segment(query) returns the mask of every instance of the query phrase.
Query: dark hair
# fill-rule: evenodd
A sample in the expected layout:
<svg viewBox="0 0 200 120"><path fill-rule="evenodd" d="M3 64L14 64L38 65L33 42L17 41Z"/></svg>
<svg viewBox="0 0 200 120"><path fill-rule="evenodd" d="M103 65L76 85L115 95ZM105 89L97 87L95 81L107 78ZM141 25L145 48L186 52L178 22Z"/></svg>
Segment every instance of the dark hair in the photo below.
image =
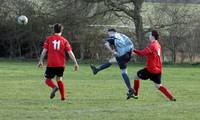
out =
<svg viewBox="0 0 200 120"><path fill-rule="evenodd" d="M155 39L158 40L159 40L159 35L157 31L156 30L152 30L151 34L152 32L152 37L153 35Z"/></svg>
<svg viewBox="0 0 200 120"><path fill-rule="evenodd" d="M113 28L110 28L106 31L111 32L115 32L117 31Z"/></svg>
<svg viewBox="0 0 200 120"><path fill-rule="evenodd" d="M62 32L64 28L62 24L58 23L57 22L54 26L54 33L58 33Z"/></svg>

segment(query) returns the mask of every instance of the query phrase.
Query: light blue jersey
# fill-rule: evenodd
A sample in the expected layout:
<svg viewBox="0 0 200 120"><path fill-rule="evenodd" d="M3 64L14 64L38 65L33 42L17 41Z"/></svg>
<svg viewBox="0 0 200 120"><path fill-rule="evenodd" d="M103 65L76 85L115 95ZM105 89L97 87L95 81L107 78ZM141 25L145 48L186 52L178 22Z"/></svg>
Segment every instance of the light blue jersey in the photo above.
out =
<svg viewBox="0 0 200 120"><path fill-rule="evenodd" d="M117 53L117 57L118 57L122 56L128 52L130 52L134 47L134 46L131 40L130 39L130 38L123 34L119 33L115 32L117 33L114 33L112 37L109 37L114 39L114 45Z"/></svg>

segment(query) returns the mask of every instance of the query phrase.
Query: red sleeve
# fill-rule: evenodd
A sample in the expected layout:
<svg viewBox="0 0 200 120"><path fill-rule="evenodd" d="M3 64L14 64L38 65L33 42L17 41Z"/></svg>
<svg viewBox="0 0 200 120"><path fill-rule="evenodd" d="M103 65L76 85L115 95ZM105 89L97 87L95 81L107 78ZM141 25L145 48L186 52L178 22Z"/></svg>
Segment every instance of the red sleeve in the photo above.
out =
<svg viewBox="0 0 200 120"><path fill-rule="evenodd" d="M146 56L153 51L148 47L144 48L146 49L140 50L134 50L135 53L140 56Z"/></svg>
<svg viewBox="0 0 200 120"><path fill-rule="evenodd" d="M44 48L48 49L49 44L48 41L49 38L47 38L44 43L43 48Z"/></svg>
<svg viewBox="0 0 200 120"><path fill-rule="evenodd" d="M71 46L67 40L66 41L65 46L65 50L68 52L72 50Z"/></svg>

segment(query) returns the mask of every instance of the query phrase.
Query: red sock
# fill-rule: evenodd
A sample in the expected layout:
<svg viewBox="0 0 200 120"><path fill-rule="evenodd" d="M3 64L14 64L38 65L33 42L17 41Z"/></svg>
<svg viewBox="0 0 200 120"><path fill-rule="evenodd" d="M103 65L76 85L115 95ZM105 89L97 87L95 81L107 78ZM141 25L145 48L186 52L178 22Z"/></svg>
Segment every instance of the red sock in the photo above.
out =
<svg viewBox="0 0 200 120"><path fill-rule="evenodd" d="M52 80L50 79L46 79L45 82L47 85L53 89L55 86L56 88L56 86Z"/></svg>
<svg viewBox="0 0 200 120"><path fill-rule="evenodd" d="M138 96L138 93L140 85L140 80L134 80L134 84L135 96Z"/></svg>
<svg viewBox="0 0 200 120"><path fill-rule="evenodd" d="M168 100L172 100L173 98L172 94L171 94L167 88L163 86L160 86L159 90L168 98L170 99Z"/></svg>
<svg viewBox="0 0 200 120"><path fill-rule="evenodd" d="M65 100L64 93L64 84L60 79L58 82L57 80L58 87L59 85L59 89L61 96L61 100Z"/></svg>

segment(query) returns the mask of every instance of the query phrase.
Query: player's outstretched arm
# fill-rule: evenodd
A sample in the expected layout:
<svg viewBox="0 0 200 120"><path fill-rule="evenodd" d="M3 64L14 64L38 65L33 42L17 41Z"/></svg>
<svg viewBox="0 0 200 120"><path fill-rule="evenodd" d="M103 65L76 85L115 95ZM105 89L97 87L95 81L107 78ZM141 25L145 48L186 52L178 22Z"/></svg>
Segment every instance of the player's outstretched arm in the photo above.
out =
<svg viewBox="0 0 200 120"><path fill-rule="evenodd" d="M74 64L74 70L77 71L79 67L79 66L75 57L74 53L71 51L68 52L69 56L73 62Z"/></svg>
<svg viewBox="0 0 200 120"><path fill-rule="evenodd" d="M141 56L146 56L152 52L150 48L146 47L145 49L141 50L135 50L137 49L133 50L134 55L135 54Z"/></svg>
<svg viewBox="0 0 200 120"><path fill-rule="evenodd" d="M45 56L47 52L47 49L45 47L42 52L37 66L39 67L43 67L43 61Z"/></svg>

